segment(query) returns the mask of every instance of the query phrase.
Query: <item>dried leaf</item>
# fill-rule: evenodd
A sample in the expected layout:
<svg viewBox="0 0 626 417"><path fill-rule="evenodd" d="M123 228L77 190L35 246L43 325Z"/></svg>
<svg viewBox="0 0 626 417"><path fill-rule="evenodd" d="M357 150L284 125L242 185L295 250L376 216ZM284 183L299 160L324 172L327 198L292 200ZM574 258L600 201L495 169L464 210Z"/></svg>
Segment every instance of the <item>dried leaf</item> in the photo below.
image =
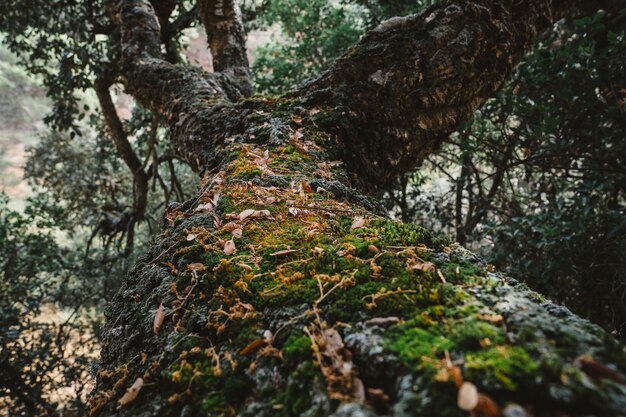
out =
<svg viewBox="0 0 626 417"><path fill-rule="evenodd" d="M487 321L494 324L499 324L503 322L504 321L504 317L502 315L498 314L476 314L476 317L480 320Z"/></svg>
<svg viewBox="0 0 626 417"><path fill-rule="evenodd" d="M177 275L178 273L178 271L176 267L173 263L169 262L165 262L164 265L168 267L173 275Z"/></svg>
<svg viewBox="0 0 626 417"><path fill-rule="evenodd" d="M418 263L412 266L411 269L415 270L419 270L425 272L431 272L435 270L435 266L433 263L429 262L426 262L422 263Z"/></svg>
<svg viewBox="0 0 626 417"><path fill-rule="evenodd" d="M479 400L479 396L477 388L475 385L469 382L464 382L459 389L458 394L457 403L459 408L465 411L471 411L475 409L478 404Z"/></svg>
<svg viewBox="0 0 626 417"><path fill-rule="evenodd" d="M204 203L206 204L200 204L196 207L194 211L196 212L203 211L209 211L213 209L213 204L209 203Z"/></svg>
<svg viewBox="0 0 626 417"><path fill-rule="evenodd" d="M296 250L290 249L286 249L288 250L283 250L275 252L270 254L270 256L281 256L287 254L296 252Z"/></svg>
<svg viewBox="0 0 626 417"><path fill-rule="evenodd" d="M394 316L389 316L391 317L381 317L373 318L368 320L363 324L367 325L371 325L374 326L374 325L383 327L399 323L400 319L399 318Z"/></svg>
<svg viewBox="0 0 626 417"><path fill-rule="evenodd" d="M305 193L309 194L313 193L313 191L311 187L306 181L302 181L301 186L302 184L302 189Z"/></svg>
<svg viewBox="0 0 626 417"><path fill-rule="evenodd" d="M596 361L589 355L582 355L575 360L574 364L590 377L594 379L609 379L626 386L626 378L615 370L601 363Z"/></svg>
<svg viewBox="0 0 626 417"><path fill-rule="evenodd" d="M234 229L232 232L233 237L238 239L242 237L243 230L241 228L236 228L238 229Z"/></svg>
<svg viewBox="0 0 626 417"><path fill-rule="evenodd" d="M242 221L247 218L251 216L255 213L256 210L252 209L246 209L240 213L238 217L240 221Z"/></svg>
<svg viewBox="0 0 626 417"><path fill-rule="evenodd" d="M120 406L125 405L135 400L139 393L139 392L143 386L144 382L142 378L137 378L133 384L126 392L118 402Z"/></svg>
<svg viewBox="0 0 626 417"><path fill-rule="evenodd" d="M236 251L236 246L233 240L232 239L227 241L224 244L224 252L228 257Z"/></svg>
<svg viewBox="0 0 626 417"><path fill-rule="evenodd" d="M186 236L186 240L189 241L193 241L197 236L196 234L190 233Z"/></svg>
<svg viewBox="0 0 626 417"><path fill-rule="evenodd" d="M330 328L325 330L324 331L324 335L326 339L327 343L327 347L331 349L336 352L340 351L345 346L340 335L335 328Z"/></svg>
<svg viewBox="0 0 626 417"><path fill-rule="evenodd" d="M353 222L351 226L351 229L356 229L364 227L365 223L365 218L361 217L356 217Z"/></svg>
<svg viewBox="0 0 626 417"><path fill-rule="evenodd" d="M165 308L163 304L161 303L155 313L153 325L153 330L155 335L158 334L159 330L163 323L165 318Z"/></svg>
<svg viewBox="0 0 626 417"><path fill-rule="evenodd" d="M235 229L242 228L241 224L234 222L229 222L225 224L222 227L223 230L230 232L234 231Z"/></svg>
<svg viewBox="0 0 626 417"><path fill-rule="evenodd" d="M444 284L447 283L447 282L444 276L441 271L442 270L437 270L437 274L440 279Z"/></svg>
<svg viewBox="0 0 626 417"><path fill-rule="evenodd" d="M355 376L352 380L351 395L352 399L358 403L365 403L365 388L363 383L361 379Z"/></svg>
<svg viewBox="0 0 626 417"><path fill-rule="evenodd" d="M373 253L377 254L381 251L374 245L370 244L369 246L368 244L368 250Z"/></svg>
<svg viewBox="0 0 626 417"><path fill-rule="evenodd" d="M249 344L239 352L240 355L245 356L251 353L260 348L268 345L267 341L263 339L255 339Z"/></svg>
<svg viewBox="0 0 626 417"><path fill-rule="evenodd" d="M268 210L255 210L252 216L256 218L270 218L272 217L270 211Z"/></svg>
<svg viewBox="0 0 626 417"><path fill-rule="evenodd" d="M454 382L458 389L462 386L463 382L461 371L459 367L457 366L452 366L448 368L448 371Z"/></svg>
<svg viewBox="0 0 626 417"><path fill-rule="evenodd" d="M297 208L293 207L289 207L288 209L288 213L295 217L300 213L300 210Z"/></svg>
<svg viewBox="0 0 626 417"><path fill-rule="evenodd" d="M250 272L254 269L252 267L244 263L238 263L237 265L241 267L243 269Z"/></svg>
<svg viewBox="0 0 626 417"><path fill-rule="evenodd" d="M474 410L478 415L485 417L500 417L502 413L498 405L488 396L479 392L478 397L478 403Z"/></svg>
<svg viewBox="0 0 626 417"><path fill-rule="evenodd" d="M200 263L191 263L187 265L187 270L192 271L196 271L198 272L206 270L206 268L204 264Z"/></svg>

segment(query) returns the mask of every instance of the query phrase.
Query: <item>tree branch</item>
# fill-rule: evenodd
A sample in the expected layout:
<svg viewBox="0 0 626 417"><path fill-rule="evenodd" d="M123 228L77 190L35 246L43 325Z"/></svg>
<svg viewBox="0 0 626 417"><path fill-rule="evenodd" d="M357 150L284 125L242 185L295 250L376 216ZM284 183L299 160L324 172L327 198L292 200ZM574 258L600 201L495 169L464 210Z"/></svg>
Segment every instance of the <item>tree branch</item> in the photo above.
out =
<svg viewBox="0 0 626 417"><path fill-rule="evenodd" d="M252 95L252 85L246 48L246 37L243 25L241 13L237 0L198 0L197 4L200 15L205 28L213 60L213 68L217 71L230 76L239 86L242 93L247 96Z"/></svg>
<svg viewBox="0 0 626 417"><path fill-rule="evenodd" d="M198 69L174 65L164 60L161 54L160 26L152 6L148 0L124 0L117 2L110 1L108 7L111 18L121 29L122 72L127 92L134 96L143 106L162 116L169 126L174 147L177 151L195 171L201 171L219 160L220 141L222 136L218 134L224 128L213 123L213 117L230 108L232 100L237 100L243 97L238 85L229 77L219 73L210 74Z"/></svg>
<svg viewBox="0 0 626 417"><path fill-rule="evenodd" d="M129 142L121 121L118 116L111 98L109 90L111 83L111 79L101 78L96 81L94 86L109 133L119 155L133 174L133 206L131 216L134 221L142 219L144 215L147 204L148 186L148 177L140 161Z"/></svg>
<svg viewBox="0 0 626 417"><path fill-rule="evenodd" d="M340 116L331 122L338 131L338 143L355 183L370 188L384 186L401 173L412 169L439 146L462 121L469 119L474 111L503 86L507 77L538 35L575 7L575 3L562 0L497 1L493 0L448 0L437 4L416 15L390 19L371 31L327 72L294 94L306 97L308 107L331 105Z"/></svg>

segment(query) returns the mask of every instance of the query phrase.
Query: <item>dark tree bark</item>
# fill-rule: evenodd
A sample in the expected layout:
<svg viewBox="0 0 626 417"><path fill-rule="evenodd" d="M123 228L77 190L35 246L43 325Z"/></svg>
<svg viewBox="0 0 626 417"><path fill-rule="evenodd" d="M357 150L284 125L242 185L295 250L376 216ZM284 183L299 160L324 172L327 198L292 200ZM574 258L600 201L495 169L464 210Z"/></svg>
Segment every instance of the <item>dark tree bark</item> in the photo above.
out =
<svg viewBox="0 0 626 417"><path fill-rule="evenodd" d="M497 273L463 248L418 227L395 222L381 215L380 204L361 193L374 190L415 166L499 87L537 35L574 6L564 1L446 1L413 17L392 19L370 33L319 79L283 98L249 98L240 35L234 3L202 2L197 3L206 24L217 26L207 28L221 72L210 74L171 64L162 58L158 19L148 0L129 0L110 3L109 13L121 30L122 65L126 89L147 108L167 119L176 151L204 178L202 187L191 201L168 207L163 230L126 279L124 286L109 306L97 387L91 399L92 415L147 416L210 415L274 416L466 415L459 407L479 415L497 416L508 403L507 415L619 415L626 400L623 375L626 368L624 349L600 329L545 300L512 279Z"/></svg>

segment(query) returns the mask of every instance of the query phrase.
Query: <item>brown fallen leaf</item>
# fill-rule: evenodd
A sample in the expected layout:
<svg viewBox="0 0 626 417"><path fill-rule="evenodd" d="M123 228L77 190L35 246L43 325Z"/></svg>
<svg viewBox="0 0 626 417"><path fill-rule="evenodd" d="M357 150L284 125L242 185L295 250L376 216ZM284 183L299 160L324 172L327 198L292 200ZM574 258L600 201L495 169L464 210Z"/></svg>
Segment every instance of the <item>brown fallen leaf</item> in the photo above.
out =
<svg viewBox="0 0 626 417"><path fill-rule="evenodd" d="M268 345L267 341L263 339L255 339L249 344L245 347L239 352L240 355L245 356L251 353L260 348Z"/></svg>
<svg viewBox="0 0 626 417"><path fill-rule="evenodd" d="M187 265L187 270L194 272L192 271L194 271L198 272L206 270L206 268L204 264L200 263L191 263Z"/></svg>
<svg viewBox="0 0 626 417"><path fill-rule="evenodd" d="M236 246L233 240L232 239L225 242L223 250L226 255L229 256L235 252L236 250Z"/></svg>
<svg viewBox="0 0 626 417"><path fill-rule="evenodd" d="M479 313L475 316L480 320L486 321L495 324L499 324L503 322L504 321L504 317L502 315L498 314L481 314Z"/></svg>
<svg viewBox="0 0 626 417"><path fill-rule="evenodd" d="M302 181L301 186L302 186L302 190L306 193L309 194L313 193L313 189L311 187L306 181Z"/></svg>
<svg viewBox="0 0 626 417"><path fill-rule="evenodd" d="M142 378L137 378L131 387L129 388L118 402L120 406L125 405L135 400L139 393L139 392L143 386L144 382Z"/></svg>
<svg viewBox="0 0 626 417"><path fill-rule="evenodd" d="M238 223L234 222L228 222L222 226L222 230L224 230L228 232L231 232L236 229L241 228L242 228L242 225Z"/></svg>
<svg viewBox="0 0 626 417"><path fill-rule="evenodd" d="M254 269L252 267L244 263L238 263L237 265L241 267L243 269L250 272Z"/></svg>
<svg viewBox="0 0 626 417"><path fill-rule="evenodd" d="M155 335L158 334L159 330L163 323L165 318L165 308L163 304L161 303L157 309L155 313L153 325L153 330Z"/></svg>
<svg viewBox="0 0 626 417"><path fill-rule="evenodd" d="M352 384L350 392L352 400L358 403L364 403L366 398L365 393L365 387L361 379L355 376L353 376L352 380Z"/></svg>
<svg viewBox="0 0 626 417"><path fill-rule="evenodd" d="M429 262L426 262L422 263L418 263L412 266L411 269L415 270L419 270L425 272L431 272L435 270L435 266L433 263Z"/></svg>
<svg viewBox="0 0 626 417"><path fill-rule="evenodd" d="M351 224L351 229L356 229L364 227L365 223L365 218L361 217L356 217L353 221L352 226Z"/></svg>
<svg viewBox="0 0 626 417"><path fill-rule="evenodd" d="M388 317L378 317L367 320L364 324L367 325L385 326L389 326L400 322L399 318L395 316L392 316Z"/></svg>
<svg viewBox="0 0 626 417"><path fill-rule="evenodd" d="M500 417L502 414L499 406L488 396L479 392L478 397L478 403L473 410L473 412L480 416L485 417Z"/></svg>
<svg viewBox="0 0 626 417"><path fill-rule="evenodd" d="M459 408L465 411L473 411L479 403L479 394L476 386L469 382L464 382L459 389L458 393L457 404Z"/></svg>
<svg viewBox="0 0 626 417"><path fill-rule="evenodd" d="M242 221L247 218L251 216L255 213L256 210L252 209L245 209L247 210L243 210L238 216L239 220Z"/></svg>
<svg viewBox="0 0 626 417"><path fill-rule="evenodd" d="M447 283L447 282L444 276L441 271L441 270L438 269L437 272L437 274L440 279L444 284Z"/></svg>
<svg viewBox="0 0 626 417"><path fill-rule="evenodd" d="M238 239L242 237L243 230L241 228L237 228L232 231L232 235L233 237Z"/></svg>
<svg viewBox="0 0 626 417"><path fill-rule="evenodd" d="M178 273L178 271L176 267L173 263L169 262L165 262L164 265L168 267L173 275L177 275Z"/></svg>
<svg viewBox="0 0 626 417"><path fill-rule="evenodd" d="M209 211L213 209L213 205L210 203L206 203L204 204L200 204L196 207L194 211L196 212L203 211Z"/></svg>
<svg viewBox="0 0 626 417"><path fill-rule="evenodd" d="M270 211L268 210L255 210L253 214L252 213L252 217L257 218L270 218L272 217Z"/></svg>
<svg viewBox="0 0 626 417"><path fill-rule="evenodd" d="M593 379L609 379L626 386L626 378L616 371L601 363L596 361L589 355L583 355L575 359L574 364L586 374Z"/></svg>
<svg viewBox="0 0 626 417"><path fill-rule="evenodd" d="M270 256L280 256L285 255L287 254L296 252L296 250L290 249L286 249L288 250L283 250L275 252L270 254Z"/></svg>

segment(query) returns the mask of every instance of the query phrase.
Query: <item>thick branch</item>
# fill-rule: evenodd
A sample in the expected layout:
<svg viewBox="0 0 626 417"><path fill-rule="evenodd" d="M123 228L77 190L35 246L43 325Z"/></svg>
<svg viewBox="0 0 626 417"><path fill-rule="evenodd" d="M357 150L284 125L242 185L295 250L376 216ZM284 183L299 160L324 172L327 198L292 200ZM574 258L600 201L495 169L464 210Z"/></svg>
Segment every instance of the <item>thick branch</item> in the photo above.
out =
<svg viewBox="0 0 626 417"><path fill-rule="evenodd" d="M148 176L142 166L140 161L129 142L121 121L117 114L109 92L110 80L101 79L95 82L95 91L99 100L100 106L112 140L116 148L118 154L133 174L134 189L133 196L133 210L131 214L133 221L135 221L143 218L147 204L148 186Z"/></svg>
<svg viewBox="0 0 626 417"><path fill-rule="evenodd" d="M228 77L218 73L209 74L196 69L173 65L162 58L160 44L160 27L153 8L148 0L128 0L112 4L109 9L112 19L121 28L122 72L127 91L145 107L162 116L169 126L174 147L193 169L200 171L213 163L219 158L214 150L219 147L210 131L220 128L211 123L211 118L217 113L230 106L230 101L240 99L242 95L237 85Z"/></svg>
<svg viewBox="0 0 626 417"><path fill-rule="evenodd" d="M363 186L383 186L401 173L413 168L440 145L461 122L470 118L473 112L498 90L536 37L573 8L576 2L547 0L513 1L480 0L474 1L448 0L410 17L390 19L369 33L325 74L298 92L306 96L311 106L331 104L341 117L332 121L340 130L338 143L355 181Z"/></svg>
<svg viewBox="0 0 626 417"><path fill-rule="evenodd" d="M252 95L252 87L246 50L246 38L240 10L236 0L198 0L197 4L206 32L213 59L213 65L216 71L230 75L240 87L241 91L246 95Z"/></svg>

